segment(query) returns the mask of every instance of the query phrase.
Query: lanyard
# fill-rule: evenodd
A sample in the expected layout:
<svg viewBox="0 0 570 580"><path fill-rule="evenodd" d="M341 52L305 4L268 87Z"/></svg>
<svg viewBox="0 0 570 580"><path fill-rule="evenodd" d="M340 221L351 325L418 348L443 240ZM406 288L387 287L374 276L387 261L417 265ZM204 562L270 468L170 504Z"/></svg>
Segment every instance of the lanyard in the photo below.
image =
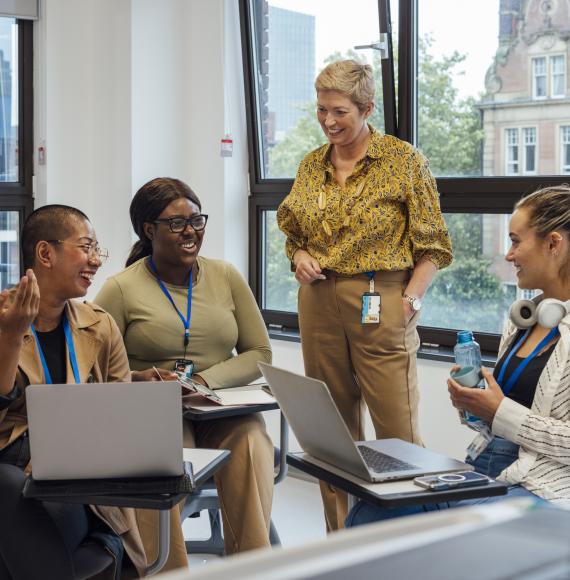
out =
<svg viewBox="0 0 570 580"><path fill-rule="evenodd" d="M370 271L363 273L368 277L369 281L369 293L373 295L375 288L374 279L375 273L374 271Z"/></svg>
<svg viewBox="0 0 570 580"><path fill-rule="evenodd" d="M63 316L63 321L64 333L75 382L79 385L81 383L77 360L73 340L70 326L66 315L64 311ZM53 382L42 347L39 340L37 333L33 324L30 327L35 338L38 349L41 362L45 376L46 384L53 384Z"/></svg>
<svg viewBox="0 0 570 580"><path fill-rule="evenodd" d="M152 257L150 255L149 264L162 291L171 303L182 322L185 330L184 337L184 346L187 347L189 343L189 332L191 316L192 292L192 269L190 270L188 292L186 319L182 314L177 307L169 291L159 277Z"/></svg>
<svg viewBox="0 0 570 580"><path fill-rule="evenodd" d="M554 327L548 334L535 348L527 357L520 362L511 375L505 386L502 385L508 364L513 355L517 352L521 345L530 333L531 329L527 329L519 341L515 345L504 362L500 370L497 381L506 397L509 393L518 379L528 364L533 360L546 344L552 340L558 333L558 328Z"/></svg>

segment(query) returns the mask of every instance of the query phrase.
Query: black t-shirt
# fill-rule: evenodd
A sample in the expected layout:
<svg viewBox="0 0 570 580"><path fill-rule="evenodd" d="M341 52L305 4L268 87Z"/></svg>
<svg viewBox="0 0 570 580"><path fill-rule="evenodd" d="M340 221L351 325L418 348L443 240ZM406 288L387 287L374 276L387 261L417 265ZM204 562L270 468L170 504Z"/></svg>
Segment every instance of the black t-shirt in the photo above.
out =
<svg viewBox="0 0 570 580"><path fill-rule="evenodd" d="M53 330L48 332L36 332L46 360L46 363L50 372L53 384L62 384L66 383L67 373L67 360L65 336L62 322Z"/></svg>
<svg viewBox="0 0 570 580"><path fill-rule="evenodd" d="M546 364L556 345L555 342L531 361L524 370L515 383L508 397L527 408L531 408L539 378ZM515 337L506 351L498 362L493 373L496 380L507 357L522 336L524 331L520 330ZM505 371L503 382L503 386L507 384L509 378L518 366L524 359L524 357L520 357L515 353L511 358Z"/></svg>

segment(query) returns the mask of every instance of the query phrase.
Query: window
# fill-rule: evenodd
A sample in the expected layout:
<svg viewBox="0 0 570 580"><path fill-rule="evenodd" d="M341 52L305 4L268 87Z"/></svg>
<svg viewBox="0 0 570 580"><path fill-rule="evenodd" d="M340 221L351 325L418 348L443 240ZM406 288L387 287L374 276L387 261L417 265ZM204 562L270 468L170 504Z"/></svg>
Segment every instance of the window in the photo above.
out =
<svg viewBox="0 0 570 580"><path fill-rule="evenodd" d="M0 291L18 282L21 272L19 245L19 231L24 218L33 207L32 190L33 155L32 142L32 113L33 109L32 92L32 22L10 18L0 17Z"/></svg>
<svg viewBox="0 0 570 580"><path fill-rule="evenodd" d="M565 56L557 55L550 58L551 70L551 93L552 97L564 97L566 92Z"/></svg>
<svg viewBox="0 0 570 580"><path fill-rule="evenodd" d="M506 156L507 160L506 175L515 175L519 173L519 133L518 129L506 129L506 138L507 152Z"/></svg>
<svg viewBox="0 0 570 580"><path fill-rule="evenodd" d="M532 174L536 173L536 128L532 127L523 128L524 148L524 174Z"/></svg>
<svg viewBox="0 0 570 580"><path fill-rule="evenodd" d="M505 132L506 152L505 156L506 162L505 175L516 175L522 173L529 175L536 173L536 155L537 151L536 146L536 128L532 127L526 127L521 129L515 128L508 128ZM522 139L522 147L519 145Z"/></svg>
<svg viewBox="0 0 570 580"><path fill-rule="evenodd" d="M546 60L546 57L532 58L533 80L533 95L535 99L546 98L547 94Z"/></svg>
<svg viewBox="0 0 570 580"><path fill-rule="evenodd" d="M561 163L561 167L560 172L563 174L570 174L570 126L562 126L560 129L561 137L560 135L561 149L560 155Z"/></svg>
<svg viewBox="0 0 570 580"><path fill-rule="evenodd" d="M522 194L543 186L566 182L570 169L570 105L562 99L551 99L566 95L566 50L570 48L564 31L570 29L570 15L566 14L563 2L551 3L548 22L521 2L512 2L506 11L501 0L480 3L469 14L470 26L451 26L449 15L457 12L457 0L353 0L350 12L341 0L240 0L250 152L250 282L267 323L297 329L297 286L284 253L284 237L276 225L276 208L290 190L299 159L324 141L314 116L314 77L328 59L354 55L371 63L377 74L377 100L379 105L373 125L415 145L428 157L441 197L441 205L454 243L455 262L437 274L425 299L419 335L424 343L453 346L457 329L471 326L484 350L496 349L507 306L517 294L513 267L503 259L508 245L508 220L514 204ZM378 51L354 48L380 39L384 33L388 51L385 59ZM549 145L559 130L561 151ZM305 86L298 99L292 92Z"/></svg>
<svg viewBox="0 0 570 580"><path fill-rule="evenodd" d="M566 64L564 55L550 55L532 58L532 76L533 98L538 99L543 99L548 97L555 98L565 97L566 91ZM548 77L551 80L547 82Z"/></svg>

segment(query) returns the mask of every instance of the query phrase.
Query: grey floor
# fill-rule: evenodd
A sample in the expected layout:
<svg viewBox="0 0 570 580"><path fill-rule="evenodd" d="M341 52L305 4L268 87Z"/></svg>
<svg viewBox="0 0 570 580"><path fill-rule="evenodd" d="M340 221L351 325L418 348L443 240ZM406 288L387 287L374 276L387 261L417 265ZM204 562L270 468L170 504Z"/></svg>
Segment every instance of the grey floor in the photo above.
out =
<svg viewBox="0 0 570 580"><path fill-rule="evenodd" d="M276 486L275 491L272 515L273 521L278 531L283 546L287 547L301 544L325 538L325 526L319 490L316 483L304 481L290 476ZM183 528L186 539L203 539L209 535L209 527L206 519L203 514L200 518L189 518L183 523ZM216 556L198 555L189 556L189 564L191 568L207 564L209 560L216 559Z"/></svg>

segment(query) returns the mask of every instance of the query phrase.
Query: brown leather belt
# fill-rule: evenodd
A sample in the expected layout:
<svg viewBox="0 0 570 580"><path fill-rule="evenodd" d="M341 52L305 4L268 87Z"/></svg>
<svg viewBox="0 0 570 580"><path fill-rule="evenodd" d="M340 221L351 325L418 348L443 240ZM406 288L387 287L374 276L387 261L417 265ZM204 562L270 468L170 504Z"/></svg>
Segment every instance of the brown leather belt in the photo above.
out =
<svg viewBox="0 0 570 580"><path fill-rule="evenodd" d="M406 281L410 279L412 274L412 270L408 269L406 270L386 271L382 270L374 272L374 280L397 281ZM322 270L327 279L338 278L362 278L369 279L369 277L366 273L346 274L341 273L331 270L326 269Z"/></svg>

